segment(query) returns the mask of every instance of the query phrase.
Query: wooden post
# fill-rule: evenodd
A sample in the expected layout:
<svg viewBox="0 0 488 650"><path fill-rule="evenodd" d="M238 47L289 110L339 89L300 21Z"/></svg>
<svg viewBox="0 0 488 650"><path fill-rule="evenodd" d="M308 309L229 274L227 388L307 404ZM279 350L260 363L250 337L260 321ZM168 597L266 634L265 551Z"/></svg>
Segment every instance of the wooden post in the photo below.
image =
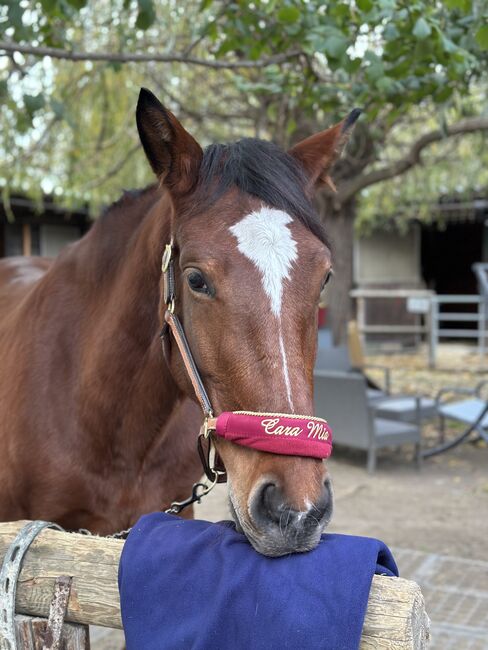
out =
<svg viewBox="0 0 488 650"><path fill-rule="evenodd" d="M45 636L47 621L48 619L21 615L17 615L15 619L16 639L19 650L39 650ZM89 633L88 626L82 625L64 624L61 637L61 648L64 650L89 650Z"/></svg>
<svg viewBox="0 0 488 650"><path fill-rule="evenodd" d="M119 561L123 542L118 540L62 532L46 528L31 545L25 557L17 588L16 609L18 613L44 617L48 615L55 579L61 575L73 576L73 580L65 620L77 623L98 625L122 629L117 578ZM361 650L379 649L390 650L424 650L429 638L429 621L425 611L424 600L418 584L404 579L374 576L371 588L361 641ZM0 560L3 558L11 542L25 522L0 523Z"/></svg>
<svg viewBox="0 0 488 650"><path fill-rule="evenodd" d="M24 223L22 226L22 252L24 256L32 256L32 241L31 228L30 224Z"/></svg>

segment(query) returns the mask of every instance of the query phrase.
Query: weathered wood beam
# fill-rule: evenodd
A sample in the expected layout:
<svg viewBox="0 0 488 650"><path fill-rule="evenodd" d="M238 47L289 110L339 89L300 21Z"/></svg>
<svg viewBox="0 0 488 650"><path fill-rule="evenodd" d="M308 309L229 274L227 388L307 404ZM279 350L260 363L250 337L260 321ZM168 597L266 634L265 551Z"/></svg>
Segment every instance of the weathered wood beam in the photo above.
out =
<svg viewBox="0 0 488 650"><path fill-rule="evenodd" d="M65 620L76 623L99 625L121 629L120 605L117 580L119 560L123 545L123 541L61 532L46 528L33 543L26 554L18 583L16 605L17 613L47 617L52 596L55 579L61 575L74 576ZM390 650L421 650L425 648L429 637L429 621L425 611L424 599L417 584L404 579L374 576L362 636L361 650L379 649ZM0 523L0 560L2 560L12 540L26 522Z"/></svg>
<svg viewBox="0 0 488 650"><path fill-rule="evenodd" d="M42 618L17 615L15 618L16 640L20 650L39 650L43 645L47 623L47 619ZM68 624L64 624L62 629L61 646L64 650L89 650L89 631L87 626Z"/></svg>

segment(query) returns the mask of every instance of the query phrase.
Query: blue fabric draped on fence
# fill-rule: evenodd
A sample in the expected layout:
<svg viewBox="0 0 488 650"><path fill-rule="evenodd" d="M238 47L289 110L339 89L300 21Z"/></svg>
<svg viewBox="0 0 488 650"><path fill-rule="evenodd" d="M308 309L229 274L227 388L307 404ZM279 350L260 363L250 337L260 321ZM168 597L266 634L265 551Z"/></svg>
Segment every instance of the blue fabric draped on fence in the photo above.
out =
<svg viewBox="0 0 488 650"><path fill-rule="evenodd" d="M124 546L119 569L119 583L122 617L128 650L249 650L298 649L355 650L359 645L373 574L399 575L389 548L376 539L326 533L315 551L276 558L267 558L257 553L230 522L214 523L184 520L164 513L143 516L132 530Z"/></svg>

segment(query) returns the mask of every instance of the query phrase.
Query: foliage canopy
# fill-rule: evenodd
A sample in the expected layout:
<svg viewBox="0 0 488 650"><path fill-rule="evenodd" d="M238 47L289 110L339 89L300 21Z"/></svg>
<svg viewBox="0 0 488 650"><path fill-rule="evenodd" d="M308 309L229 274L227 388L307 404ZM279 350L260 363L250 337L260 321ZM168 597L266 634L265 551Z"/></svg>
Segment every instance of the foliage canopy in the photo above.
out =
<svg viewBox="0 0 488 650"><path fill-rule="evenodd" d="M149 85L203 143L247 135L267 136L285 145L343 117L354 105L364 109L364 117L348 156L337 169L338 180L360 177L405 155L414 140L427 131L482 112L487 100L481 89L488 62L488 4L482 0L345 0L325 4L322 0L187 1L104 0L0 0L0 14L0 92L3 108L0 120L0 179L6 199L9 191L21 191L35 197L51 192L69 205L88 204L94 209L119 195L121 188L142 185L151 177L138 146L133 116L139 86ZM126 61L139 55L167 60ZM483 161L475 175L488 165ZM479 150L479 162L487 155Z"/></svg>

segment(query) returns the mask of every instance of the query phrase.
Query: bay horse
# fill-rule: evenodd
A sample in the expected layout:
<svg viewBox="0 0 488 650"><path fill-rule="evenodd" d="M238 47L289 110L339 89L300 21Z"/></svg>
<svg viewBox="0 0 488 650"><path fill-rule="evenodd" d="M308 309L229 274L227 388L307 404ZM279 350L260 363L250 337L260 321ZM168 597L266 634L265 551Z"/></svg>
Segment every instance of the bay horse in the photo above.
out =
<svg viewBox="0 0 488 650"><path fill-rule="evenodd" d="M184 499L202 472L196 451L196 435L202 418L178 349L172 344L164 356L159 337L164 315L161 279L161 260L164 247L173 237L175 255L176 311L184 326L197 365L216 411L243 409L311 414L313 410L312 376L316 351L318 299L331 267L331 251L311 201L316 188L330 182L329 171L348 138L359 111L354 111L336 126L305 139L286 153L272 143L250 138L231 144L202 148L150 91L141 89L136 114L140 140L158 183L137 192L130 192L109 208L81 240L66 247L53 262L42 258L8 258L0 262L0 519L48 519L68 529L84 528L103 535L131 526L141 514L166 507L173 499ZM214 442L228 472L231 509L236 523L259 552L275 556L314 548L331 515L332 497L326 466L320 459L271 454L220 440Z"/></svg>

